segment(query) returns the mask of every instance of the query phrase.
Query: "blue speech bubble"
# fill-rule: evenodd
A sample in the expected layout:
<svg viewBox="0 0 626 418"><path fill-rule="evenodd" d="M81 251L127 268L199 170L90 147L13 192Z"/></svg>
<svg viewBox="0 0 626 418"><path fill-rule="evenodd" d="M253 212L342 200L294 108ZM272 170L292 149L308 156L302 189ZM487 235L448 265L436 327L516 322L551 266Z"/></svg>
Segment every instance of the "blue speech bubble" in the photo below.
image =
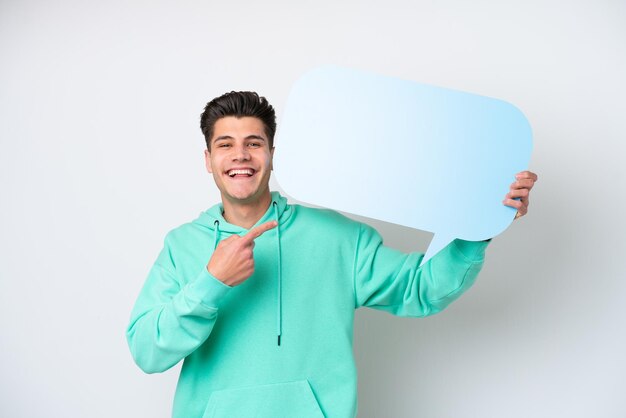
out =
<svg viewBox="0 0 626 418"><path fill-rule="evenodd" d="M532 149L532 133L528 121L516 107L501 100L340 67L326 66L307 72L293 86L277 133L274 169L277 180L286 193L300 201L431 232L434 236L422 262L426 261L455 238L474 241L491 238L505 230L513 220L516 211L501 204L516 173L527 169Z"/></svg>

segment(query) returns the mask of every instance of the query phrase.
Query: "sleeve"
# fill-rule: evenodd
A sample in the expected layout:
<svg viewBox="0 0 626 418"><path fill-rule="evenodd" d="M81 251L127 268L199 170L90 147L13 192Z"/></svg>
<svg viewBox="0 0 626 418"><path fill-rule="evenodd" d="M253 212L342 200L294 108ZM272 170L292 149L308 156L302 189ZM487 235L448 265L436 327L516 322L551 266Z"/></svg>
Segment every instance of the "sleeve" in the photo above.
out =
<svg viewBox="0 0 626 418"><path fill-rule="evenodd" d="M165 245L152 268L133 308L130 321L126 331L126 335L130 350L137 365L147 373L163 372L173 366L200 346L210 335L217 317L219 303L231 288L211 275L204 265L195 277L188 281L182 281L177 277L166 238ZM181 282L187 283L181 287Z"/></svg>
<svg viewBox="0 0 626 418"><path fill-rule="evenodd" d="M475 242L455 240L419 268L423 254L417 253L406 254L383 245L381 236L372 228L366 225L361 225L358 239L354 265L354 288L357 308L364 306L385 311L400 316L422 317L440 312L467 290L474 282L483 264L485 250L489 242Z"/></svg>

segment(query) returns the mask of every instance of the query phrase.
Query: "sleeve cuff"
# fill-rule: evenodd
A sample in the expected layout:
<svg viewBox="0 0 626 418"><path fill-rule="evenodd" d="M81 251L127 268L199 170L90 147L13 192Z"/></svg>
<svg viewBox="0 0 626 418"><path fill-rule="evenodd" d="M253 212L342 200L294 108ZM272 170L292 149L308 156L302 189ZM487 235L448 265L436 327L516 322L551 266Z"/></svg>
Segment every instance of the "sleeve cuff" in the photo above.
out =
<svg viewBox="0 0 626 418"><path fill-rule="evenodd" d="M193 282L189 284L188 295L195 299L200 301L202 304L212 308L218 308L219 303L232 288L219 280L209 273L206 267L203 267L198 275Z"/></svg>

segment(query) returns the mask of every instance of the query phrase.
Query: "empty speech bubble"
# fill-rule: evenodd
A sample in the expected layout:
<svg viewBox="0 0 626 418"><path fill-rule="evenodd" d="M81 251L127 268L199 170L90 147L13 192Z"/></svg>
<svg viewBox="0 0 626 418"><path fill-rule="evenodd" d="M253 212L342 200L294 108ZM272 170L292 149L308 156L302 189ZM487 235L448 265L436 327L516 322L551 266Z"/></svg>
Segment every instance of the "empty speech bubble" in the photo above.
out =
<svg viewBox="0 0 626 418"><path fill-rule="evenodd" d="M501 204L516 173L527 169L532 149L532 133L528 121L517 107L501 100L340 67L324 66L307 72L292 87L277 134L274 170L278 182L287 194L300 201L435 233L422 263L430 258L455 238L471 241L486 240L505 230L513 220L516 211Z"/></svg>

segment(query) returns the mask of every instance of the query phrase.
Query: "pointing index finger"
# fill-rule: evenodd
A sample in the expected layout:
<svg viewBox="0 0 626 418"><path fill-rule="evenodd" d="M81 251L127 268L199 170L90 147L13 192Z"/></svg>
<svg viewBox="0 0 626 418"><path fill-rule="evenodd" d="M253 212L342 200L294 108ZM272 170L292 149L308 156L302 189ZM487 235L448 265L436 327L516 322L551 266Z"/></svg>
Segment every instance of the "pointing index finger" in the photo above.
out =
<svg viewBox="0 0 626 418"><path fill-rule="evenodd" d="M252 229L245 235L241 238L248 240L250 242L259 237L264 233L269 230L274 228L278 225L276 221L270 221L256 227Z"/></svg>

